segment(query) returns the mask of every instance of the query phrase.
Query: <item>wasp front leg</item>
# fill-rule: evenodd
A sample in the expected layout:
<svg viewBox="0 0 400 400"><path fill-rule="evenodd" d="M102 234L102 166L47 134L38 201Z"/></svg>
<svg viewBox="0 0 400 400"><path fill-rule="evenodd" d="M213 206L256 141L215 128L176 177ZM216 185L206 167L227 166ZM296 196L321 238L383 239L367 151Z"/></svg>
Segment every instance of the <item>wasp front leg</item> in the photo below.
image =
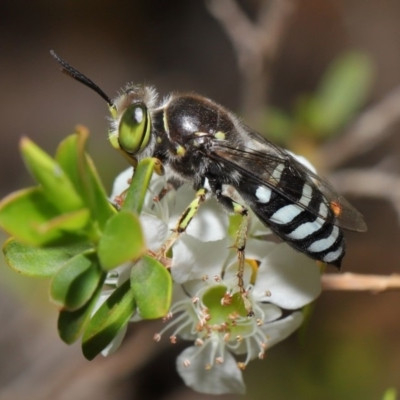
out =
<svg viewBox="0 0 400 400"><path fill-rule="evenodd" d="M200 206L206 199L207 190L204 188L200 188L196 193L196 197L189 205L185 210L181 216L176 226L173 231L172 235L162 247L160 252L162 257L166 257L167 253L172 246L182 233L185 232L190 223L194 217L197 213Z"/></svg>
<svg viewBox="0 0 400 400"><path fill-rule="evenodd" d="M241 215L242 219L238 230L235 239L234 247L237 251L238 263L238 270L237 274L239 291L243 299L245 307L248 313L248 316L252 316L255 314L252 310L251 304L247 296L247 292L245 288L244 277L245 255L245 249L250 221L250 217L248 209L222 192L222 186L219 182L210 180L209 184L212 192L215 196L217 200L228 212Z"/></svg>

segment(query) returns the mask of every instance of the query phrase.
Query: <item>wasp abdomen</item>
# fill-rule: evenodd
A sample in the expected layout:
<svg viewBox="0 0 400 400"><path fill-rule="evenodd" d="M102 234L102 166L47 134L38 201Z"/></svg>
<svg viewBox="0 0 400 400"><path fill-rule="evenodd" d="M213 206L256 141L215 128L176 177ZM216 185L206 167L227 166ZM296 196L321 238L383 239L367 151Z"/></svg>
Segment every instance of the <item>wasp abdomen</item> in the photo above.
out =
<svg viewBox="0 0 400 400"><path fill-rule="evenodd" d="M274 232L293 247L314 259L340 267L341 261L345 253L345 245L342 230L335 225L335 214L327 205L327 201L319 190L311 187L303 177L291 174L288 167L281 163L274 170L272 174L276 187L284 186L287 193L287 198L280 192L254 182L245 186L246 192L243 192L243 187L237 189L249 204L259 219ZM289 187L292 189L289 194Z"/></svg>

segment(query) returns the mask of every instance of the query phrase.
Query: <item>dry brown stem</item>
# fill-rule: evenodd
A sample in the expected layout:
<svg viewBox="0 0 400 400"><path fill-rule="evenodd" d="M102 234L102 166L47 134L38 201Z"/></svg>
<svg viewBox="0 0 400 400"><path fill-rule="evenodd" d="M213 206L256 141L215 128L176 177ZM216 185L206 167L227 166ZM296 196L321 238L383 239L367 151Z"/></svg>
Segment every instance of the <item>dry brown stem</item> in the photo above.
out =
<svg viewBox="0 0 400 400"><path fill-rule="evenodd" d="M349 273L345 273L341 274L322 274L322 286L323 290L352 291L370 291L376 293L391 290L400 290L400 275L396 274L390 275L368 275Z"/></svg>

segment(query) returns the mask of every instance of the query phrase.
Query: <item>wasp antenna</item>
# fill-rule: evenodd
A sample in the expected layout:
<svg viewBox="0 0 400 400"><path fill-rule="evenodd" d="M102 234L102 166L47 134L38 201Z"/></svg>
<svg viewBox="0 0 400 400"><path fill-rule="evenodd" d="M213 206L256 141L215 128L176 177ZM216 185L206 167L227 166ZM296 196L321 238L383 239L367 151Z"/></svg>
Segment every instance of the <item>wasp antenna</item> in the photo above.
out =
<svg viewBox="0 0 400 400"><path fill-rule="evenodd" d="M112 100L105 94L103 90L98 87L95 83L70 65L56 54L54 50L51 50L50 53L55 60L62 66L61 71L67 75L81 83L90 88L97 93L107 102L110 107L113 106Z"/></svg>

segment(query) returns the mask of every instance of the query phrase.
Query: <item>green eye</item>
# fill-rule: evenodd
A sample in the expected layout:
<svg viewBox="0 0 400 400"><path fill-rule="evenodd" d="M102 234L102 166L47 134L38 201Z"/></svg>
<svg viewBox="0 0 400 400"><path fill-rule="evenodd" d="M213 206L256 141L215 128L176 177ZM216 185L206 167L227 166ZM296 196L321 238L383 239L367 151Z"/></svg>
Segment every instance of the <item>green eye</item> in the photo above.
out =
<svg viewBox="0 0 400 400"><path fill-rule="evenodd" d="M118 140L121 148L130 154L134 154L144 149L148 143L150 136L151 126L147 108L142 103L130 105L124 112L121 118L118 130Z"/></svg>

